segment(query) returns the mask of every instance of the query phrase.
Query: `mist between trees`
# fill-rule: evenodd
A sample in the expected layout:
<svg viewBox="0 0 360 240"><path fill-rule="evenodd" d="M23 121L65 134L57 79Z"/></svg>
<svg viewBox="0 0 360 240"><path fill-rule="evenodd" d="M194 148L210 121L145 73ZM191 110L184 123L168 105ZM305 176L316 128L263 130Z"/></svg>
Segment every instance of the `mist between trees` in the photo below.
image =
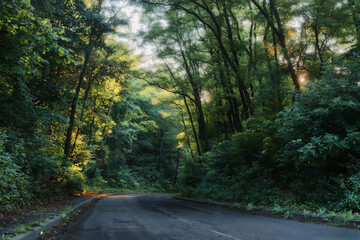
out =
<svg viewBox="0 0 360 240"><path fill-rule="evenodd" d="M360 0L299 0L295 1L275 0L153 0L114 1L92 0L5 0L0 3L0 204L2 210L87 191L106 191L111 190L177 192L184 196L266 205L302 206L306 208L323 208L340 211L359 211L360 207L360 13ZM142 24L148 26L136 36L145 45L154 47L156 60L141 68L144 59L134 54L129 46L118 39L131 36L118 32L132 20L124 18L120 11L127 3L142 11Z"/></svg>

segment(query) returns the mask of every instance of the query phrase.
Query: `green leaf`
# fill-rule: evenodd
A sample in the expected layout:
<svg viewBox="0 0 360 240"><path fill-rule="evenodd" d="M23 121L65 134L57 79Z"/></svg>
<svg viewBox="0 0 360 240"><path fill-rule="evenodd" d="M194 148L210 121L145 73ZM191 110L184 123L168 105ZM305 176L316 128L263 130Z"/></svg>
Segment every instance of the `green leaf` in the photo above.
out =
<svg viewBox="0 0 360 240"><path fill-rule="evenodd" d="M65 52L63 48L59 48L59 56L61 57L65 55Z"/></svg>

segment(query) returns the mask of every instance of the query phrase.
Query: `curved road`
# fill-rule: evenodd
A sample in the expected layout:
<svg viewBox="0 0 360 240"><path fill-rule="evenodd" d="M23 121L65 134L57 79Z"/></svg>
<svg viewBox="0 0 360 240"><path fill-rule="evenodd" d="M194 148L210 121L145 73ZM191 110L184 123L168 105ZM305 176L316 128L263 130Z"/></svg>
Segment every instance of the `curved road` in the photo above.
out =
<svg viewBox="0 0 360 240"><path fill-rule="evenodd" d="M95 240L117 239L122 240L237 240L311 240L335 240L360 240L360 230L328 226L316 224L298 222L289 220L244 214L238 211L172 199L171 195L159 194L120 194L104 198L96 203L76 222L70 224L66 230L67 234L55 237L58 239Z"/></svg>

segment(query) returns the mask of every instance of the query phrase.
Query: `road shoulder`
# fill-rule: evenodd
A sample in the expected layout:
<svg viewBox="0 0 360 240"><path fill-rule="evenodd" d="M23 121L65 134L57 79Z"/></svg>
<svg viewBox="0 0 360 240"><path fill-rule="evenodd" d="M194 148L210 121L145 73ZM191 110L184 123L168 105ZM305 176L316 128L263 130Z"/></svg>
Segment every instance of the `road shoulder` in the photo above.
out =
<svg viewBox="0 0 360 240"><path fill-rule="evenodd" d="M240 210L241 212L249 214L266 216L271 217L284 218L297 221L304 222L309 222L313 223L324 224L334 226L354 228L360 228L360 220L354 220L337 217L333 217L324 215L297 212L293 211L278 210L274 209L249 206L240 205L235 203L221 202L209 200L202 200L190 198L181 197L177 196L173 196L173 199L184 201L187 201L204 205L220 207Z"/></svg>

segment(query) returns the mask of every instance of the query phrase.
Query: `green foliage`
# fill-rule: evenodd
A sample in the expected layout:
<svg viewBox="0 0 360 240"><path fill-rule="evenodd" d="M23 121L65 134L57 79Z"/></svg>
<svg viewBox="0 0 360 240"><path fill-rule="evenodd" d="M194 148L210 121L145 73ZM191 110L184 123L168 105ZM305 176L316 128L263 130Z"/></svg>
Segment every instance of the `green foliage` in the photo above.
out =
<svg viewBox="0 0 360 240"><path fill-rule="evenodd" d="M88 182L89 185L99 188L107 186L120 189L132 189L138 191L163 191L170 190L172 186L171 182L176 176L174 158L177 154L175 136L171 117L163 118L159 112L164 106L160 104L153 106L147 96L137 96L132 92L127 92L123 91L123 100L114 105L112 113L116 125L110 135L106 137L104 144L96 153L97 161L87 170ZM100 178L106 181L102 184L93 181Z"/></svg>
<svg viewBox="0 0 360 240"><path fill-rule="evenodd" d="M142 34L144 42L155 45L159 64L154 64L151 70L133 70L139 58L132 55L127 47L117 42L113 34L124 21L109 11L112 1L54 0L3 0L0 6L0 209L16 207L68 193L81 193L84 188L93 191L117 190L156 191L178 190L184 195L250 204L249 209L256 205L291 206L321 207L332 210L359 211L360 205L359 161L360 155L360 80L358 48L360 39L359 12L354 1L281 1L204 1L154 0L150 6L144 1L140 1L146 15L145 21L149 24L148 32ZM305 20L294 27L293 19Z"/></svg>
<svg viewBox="0 0 360 240"><path fill-rule="evenodd" d="M83 169L90 160L107 132L114 125L109 113L113 103L119 100L120 83L129 67L129 61L124 59L128 50L118 44L104 42L106 36L113 32L115 26L121 23L116 17L109 19L102 14L100 2L94 1L88 6L81 0L71 1L51 0L41 1L19 0L5 0L0 3L0 127L0 142L1 187L0 208L21 206L55 198L64 194L82 193L85 181ZM84 107L74 114L81 119L76 124L79 128L79 145L74 140L71 159L64 159L64 139L68 125L68 115L69 104L74 98L74 94L83 63L83 56L90 41L94 55L88 64L89 68L85 76L88 87L81 86L80 96Z"/></svg>
<svg viewBox="0 0 360 240"><path fill-rule="evenodd" d="M85 177L84 179L83 173L81 168L75 166L71 166L65 171L65 175L64 186L67 192L78 194L82 192L84 187L85 181Z"/></svg>
<svg viewBox="0 0 360 240"><path fill-rule="evenodd" d="M6 208L13 208L17 206L24 205L32 196L29 190L30 186L30 177L25 174L21 171L21 167L16 163L13 156L5 152L4 151L4 141L6 136L4 132L0 130L0 206L3 210Z"/></svg>
<svg viewBox="0 0 360 240"><path fill-rule="evenodd" d="M116 185L120 188L131 189L138 189L140 186L140 184L136 181L135 176L132 175L130 171L132 171L129 169L122 169L118 171L117 177L117 181L115 181Z"/></svg>
<svg viewBox="0 0 360 240"><path fill-rule="evenodd" d="M41 74L41 68L49 63L45 56L51 53L54 59L62 63L71 62L70 54L69 50L59 46L59 42L67 39L61 36L61 29L52 28L49 21L38 17L33 14L33 8L28 1L21 0L19 1L7 0L0 9L0 20L1 32L0 47L1 51L0 60L0 88L2 93L0 99L2 106L0 113L0 121L14 127L31 128L33 123L36 122L36 96L32 88L33 85Z"/></svg>
<svg viewBox="0 0 360 240"><path fill-rule="evenodd" d="M277 158L278 164L288 169L284 177L284 181L292 183L291 189L297 197L311 201L322 202L332 201L343 198L343 192L339 189L341 182L359 171L359 149L358 145L360 134L360 113L359 102L360 90L357 84L358 80L358 61L342 64L342 72L337 72L329 67L324 77L308 86L308 90L299 96L294 104L280 113L278 118L280 126L278 132L278 137L285 144Z"/></svg>
<svg viewBox="0 0 360 240"><path fill-rule="evenodd" d="M248 130L241 133L234 135L232 141L225 141L216 146L202 158L203 164L206 167L201 174L193 170L203 168L201 165L196 167L189 164L186 166L189 168L181 170L190 175L186 178L196 177L192 185L196 190L192 191L205 198L220 200L243 202L247 203L252 202L259 204L268 204L278 198L279 191L273 179L273 169L269 168L270 162L261 155L263 138L262 133L258 133L254 130ZM189 183L181 182L185 186L184 194L188 195L187 190Z"/></svg>
<svg viewBox="0 0 360 240"><path fill-rule="evenodd" d="M340 201L339 206L340 209L360 209L360 174L358 173L357 173L347 178L340 186L341 189L344 194L344 199Z"/></svg>
<svg viewBox="0 0 360 240"><path fill-rule="evenodd" d="M20 225L22 226L18 226L14 231L15 235L18 235L22 233L26 233L25 232L33 230L33 228L29 225Z"/></svg>
<svg viewBox="0 0 360 240"><path fill-rule="evenodd" d="M184 159L181 166L179 175L177 183L179 184L181 192L186 196L193 196L195 195L197 186L200 184L206 173L206 172L202 165L196 162L191 159Z"/></svg>
<svg viewBox="0 0 360 240"><path fill-rule="evenodd" d="M187 163L185 168L181 170L180 176L184 175L188 179L196 178L196 181L180 182L182 195L264 205L284 205L291 206L305 203L309 206L316 207L322 206L331 209L342 210L347 209L359 211L359 157L360 103L359 72L359 58L349 60L339 61L340 70L328 67L323 77L307 86L292 105L285 108L278 114L275 123L260 117L256 118L251 118L244 124L247 128L243 132L233 135L231 140L222 142L215 146L201 158L202 163L197 166ZM206 169L201 174L195 169ZM190 185L192 190L188 190Z"/></svg>

